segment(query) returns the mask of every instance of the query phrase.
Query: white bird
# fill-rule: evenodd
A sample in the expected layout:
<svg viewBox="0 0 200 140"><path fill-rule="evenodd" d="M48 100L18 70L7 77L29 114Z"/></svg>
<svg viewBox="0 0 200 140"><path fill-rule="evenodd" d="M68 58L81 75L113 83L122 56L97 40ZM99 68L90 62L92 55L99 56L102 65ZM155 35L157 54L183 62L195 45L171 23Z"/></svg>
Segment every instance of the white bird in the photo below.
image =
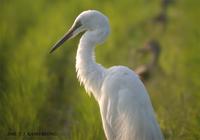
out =
<svg viewBox="0 0 200 140"><path fill-rule="evenodd" d="M163 138L160 128L155 118L153 108L150 99L144 86L137 74L136 74L130 69L126 67L122 66L114 66L110 68L105 68L101 65L96 63L94 53L95 46L103 43L107 37L110 31L109 22L107 17L98 11L94 10L89 10L81 13L76 19L73 25L70 29L51 49L50 53L63 44L67 40L74 37L80 33L80 32L84 32L80 40L77 52L76 59L76 66L77 76L79 80L84 86L87 92L92 94L98 103L100 108L100 112L102 120L104 132L108 140L162 140Z"/></svg>

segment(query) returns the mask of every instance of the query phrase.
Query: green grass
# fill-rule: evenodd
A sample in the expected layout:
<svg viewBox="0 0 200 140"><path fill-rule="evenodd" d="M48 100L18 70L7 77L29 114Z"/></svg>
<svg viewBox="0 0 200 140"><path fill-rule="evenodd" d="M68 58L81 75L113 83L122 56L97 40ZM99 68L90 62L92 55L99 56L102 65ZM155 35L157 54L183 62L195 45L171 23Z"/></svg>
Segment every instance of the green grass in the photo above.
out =
<svg viewBox="0 0 200 140"><path fill-rule="evenodd" d="M107 67L114 65L124 65L134 68L147 61L147 57L142 57L135 51L142 46L145 42L152 38L159 40L162 50L158 68L154 72L149 81L145 83L151 97L156 114L163 132L167 140L187 140L200 139L200 96L199 92L200 88L200 81L199 77L200 65L200 39L199 1L193 0L181 1L177 0L169 7L168 14L168 24L164 32L159 24L153 24L149 22L152 18L156 16L160 10L159 0L148 0L104 1L97 0L93 1L86 0L80 1L65 0L53 1L42 0L28 1L24 0L14 1L8 1L2 0L0 6L0 92L0 138L7 140L11 139L22 140L31 139L35 140L42 139L62 140L66 139L73 140L100 140L105 139L100 117L98 105L94 99L89 97L85 92L84 88L80 86L76 78L75 67L75 56L79 37L66 43L53 55L48 54L50 47L69 29L75 18L81 11L89 9L96 9L101 11L109 17L111 28L111 33L107 41L102 47L98 47L96 51L97 61ZM38 132L40 131L54 132L56 136L7 136L7 132Z"/></svg>

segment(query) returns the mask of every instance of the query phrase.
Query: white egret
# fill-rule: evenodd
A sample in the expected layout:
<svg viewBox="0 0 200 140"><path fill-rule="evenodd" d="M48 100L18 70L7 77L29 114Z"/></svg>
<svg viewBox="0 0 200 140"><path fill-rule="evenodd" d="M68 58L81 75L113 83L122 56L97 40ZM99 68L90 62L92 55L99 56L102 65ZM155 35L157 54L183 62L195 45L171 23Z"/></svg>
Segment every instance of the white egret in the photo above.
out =
<svg viewBox="0 0 200 140"><path fill-rule="evenodd" d="M114 66L107 69L100 65L96 63L94 55L94 50L96 45L103 43L107 37L110 31L108 18L104 15L98 11L94 10L89 10L81 13L76 19L73 25L69 31L52 47L50 53L63 44L67 40L74 37L81 32L84 32L80 40L77 53L76 60L76 64L77 76L79 80L84 86L87 92L92 94L98 103L99 104L102 121L105 134L108 140L162 140L163 138L161 131L157 122L155 118L154 113L150 99L144 86L137 74L128 68L123 66Z"/></svg>

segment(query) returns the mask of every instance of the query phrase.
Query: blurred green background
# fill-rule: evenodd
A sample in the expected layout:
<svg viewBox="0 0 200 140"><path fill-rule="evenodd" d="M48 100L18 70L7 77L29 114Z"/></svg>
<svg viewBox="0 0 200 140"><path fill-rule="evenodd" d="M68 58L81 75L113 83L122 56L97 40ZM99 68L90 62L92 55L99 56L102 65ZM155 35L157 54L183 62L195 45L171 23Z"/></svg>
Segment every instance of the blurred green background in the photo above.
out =
<svg viewBox="0 0 200 140"><path fill-rule="evenodd" d="M23 0L0 0L0 139L5 140L47 139L54 140L101 140L105 139L104 133L102 129L101 120L97 103L85 93L84 88L80 86L75 74L75 58L78 41L80 36L66 43L52 55L48 53L52 45L69 29L77 15L81 12L88 9L96 9L102 12L110 18L111 33L106 43L101 47L97 47L96 52L96 57L97 61L107 67L114 65L126 65L133 69L149 61L147 56L140 56L136 50L144 45L146 41L153 38L159 41L162 50L158 66L149 80L145 84L149 93L159 122L165 137L168 140L195 140L200 139L200 56L200 20L199 16L200 12L200 2L196 0L175 0L169 6L167 12L168 21L165 29L158 23L149 22L161 11L161 0L130 0L116 1L112 0L108 1L104 0L38 0L31 1ZM34 132L51 132L55 135L39 136L29 136Z"/></svg>

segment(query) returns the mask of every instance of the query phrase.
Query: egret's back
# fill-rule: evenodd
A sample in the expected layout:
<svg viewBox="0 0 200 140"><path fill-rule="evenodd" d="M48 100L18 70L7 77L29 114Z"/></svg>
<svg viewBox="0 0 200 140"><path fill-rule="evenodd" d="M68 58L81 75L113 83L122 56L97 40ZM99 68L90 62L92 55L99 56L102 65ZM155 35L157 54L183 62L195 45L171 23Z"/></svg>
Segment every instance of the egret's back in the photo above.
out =
<svg viewBox="0 0 200 140"><path fill-rule="evenodd" d="M111 136L107 136L111 139L116 140L162 140L163 138L162 134L154 116L154 112L148 95L142 83L136 74L135 74L130 70L128 68L119 66L120 67L114 67L108 70L107 75L102 86L102 95L100 107L103 121L107 124L106 129L112 129L106 131L111 134L105 134L108 135L113 135ZM105 125L104 128L105 130Z"/></svg>

